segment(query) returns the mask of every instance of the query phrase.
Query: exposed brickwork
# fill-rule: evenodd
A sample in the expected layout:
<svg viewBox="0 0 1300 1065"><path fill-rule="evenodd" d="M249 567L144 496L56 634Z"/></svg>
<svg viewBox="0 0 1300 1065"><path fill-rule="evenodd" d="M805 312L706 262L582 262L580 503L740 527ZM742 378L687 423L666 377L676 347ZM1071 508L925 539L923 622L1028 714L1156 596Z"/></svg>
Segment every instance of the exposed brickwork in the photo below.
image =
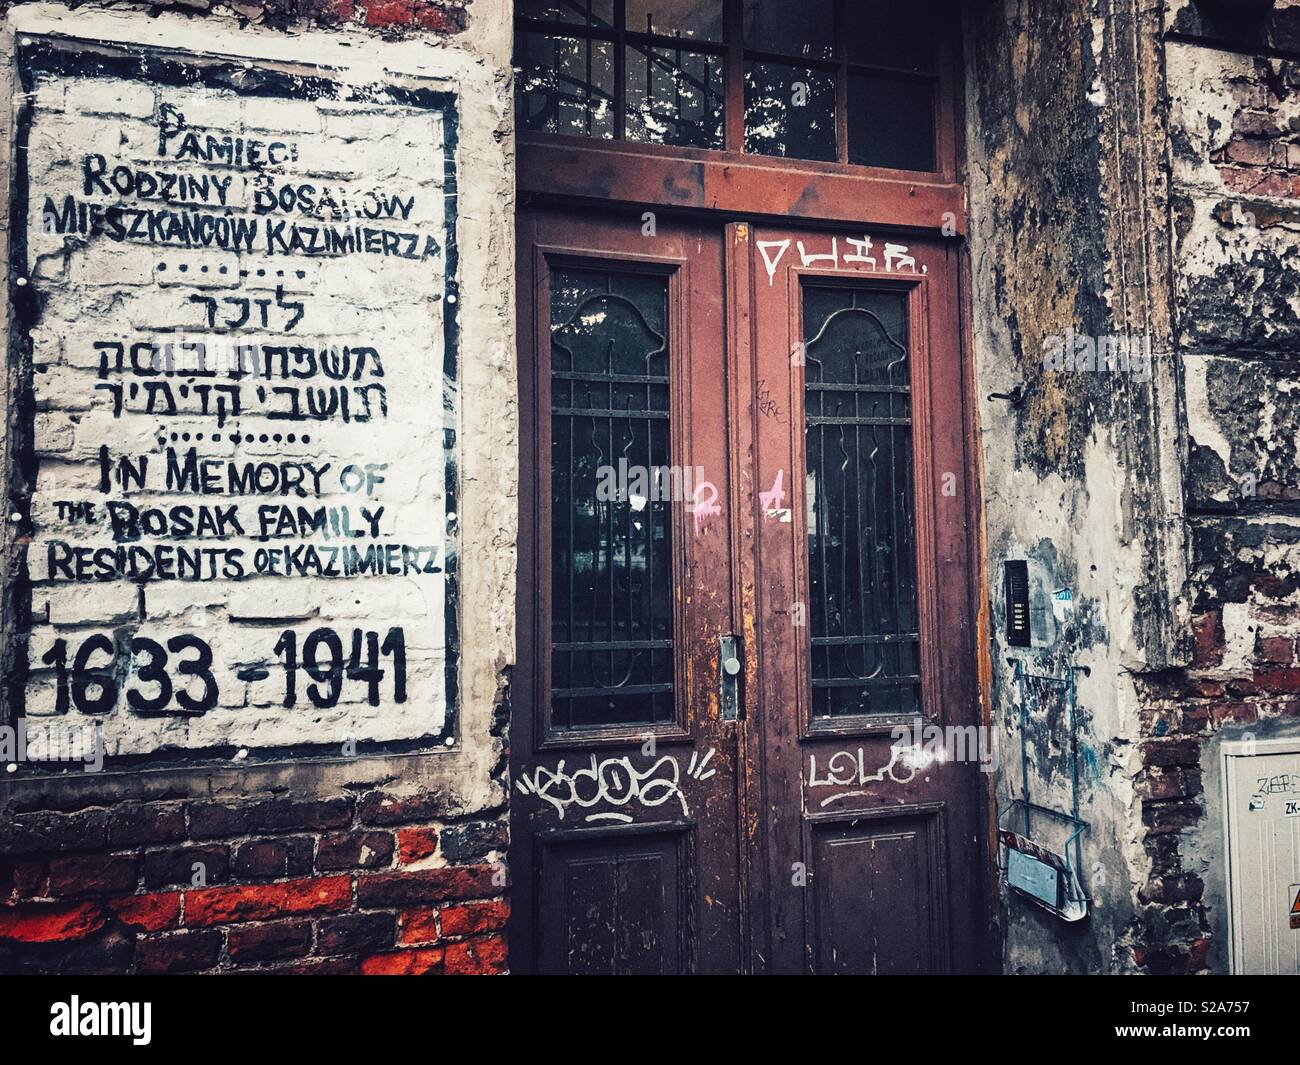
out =
<svg viewBox="0 0 1300 1065"><path fill-rule="evenodd" d="M1238 108L1232 120L1231 137L1225 145L1212 153L1211 158L1228 190L1252 196L1293 199L1300 198L1300 130L1295 121L1295 92L1300 85L1300 63L1292 61L1270 61L1259 57L1256 61L1255 77L1233 82L1230 87Z"/></svg>
<svg viewBox="0 0 1300 1065"><path fill-rule="evenodd" d="M1214 13L1209 5L1179 3L1175 20L1182 39L1166 43L1177 308L1176 342L1184 377L1189 447L1183 487L1188 517L1192 640L1189 668L1141 677L1138 688L1142 709L1138 751L1143 767L1134 782L1147 867L1137 883L1132 961L1149 973L1193 973L1223 968L1227 927L1225 889L1217 879L1226 845L1218 821L1218 795L1207 794L1203 771L1218 757L1220 741L1254 735L1294 735L1300 726L1300 533L1293 524L1300 493L1294 356L1300 325L1294 310L1296 288L1294 223L1300 198L1300 64L1294 32L1297 5L1286 0L1258 21Z"/></svg>
<svg viewBox="0 0 1300 1065"><path fill-rule="evenodd" d="M1260 580L1240 586L1247 599L1254 649L1244 670L1224 669L1224 659L1232 660L1218 610L1206 610L1196 616L1197 656L1191 669L1147 679L1141 687L1143 698L1141 755L1144 768L1135 780L1150 867L1149 880L1139 889L1139 914L1133 961L1144 970L1159 974L1205 972L1214 928L1202 903L1203 881L1187 867L1183 833L1202 826L1205 810L1201 762L1206 743L1223 728L1300 719L1300 695L1296 695L1296 634L1300 632L1300 608L1260 593L1260 588L1275 589L1267 574L1259 573Z"/></svg>
<svg viewBox="0 0 1300 1065"><path fill-rule="evenodd" d="M486 902L447 907L441 913L441 928L446 935L470 935L503 929L508 918L508 907L500 902Z"/></svg>
<svg viewBox="0 0 1300 1065"><path fill-rule="evenodd" d="M495 935L485 937L460 940L447 944L444 957L444 972L453 975L497 975L505 972L506 960L506 944L503 936Z"/></svg>
<svg viewBox="0 0 1300 1065"><path fill-rule="evenodd" d="M430 858L437 849L437 831L429 828L402 828L396 833L400 865L410 865Z"/></svg>
<svg viewBox="0 0 1300 1065"><path fill-rule="evenodd" d="M14 814L0 826L0 971L170 973L260 971L307 973L490 974L506 971L504 926L509 913L503 864L507 826L499 820L420 824L437 806L436 796L396 796L375 792L317 801L146 803L114 808ZM404 870L407 861L420 861L421 868Z"/></svg>

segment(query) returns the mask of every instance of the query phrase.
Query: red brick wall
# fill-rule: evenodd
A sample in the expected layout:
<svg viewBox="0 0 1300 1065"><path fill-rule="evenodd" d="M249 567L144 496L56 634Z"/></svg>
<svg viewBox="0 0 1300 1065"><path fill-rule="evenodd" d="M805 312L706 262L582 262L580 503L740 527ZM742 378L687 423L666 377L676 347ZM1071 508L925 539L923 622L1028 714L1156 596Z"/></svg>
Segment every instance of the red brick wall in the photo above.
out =
<svg viewBox="0 0 1300 1065"><path fill-rule="evenodd" d="M435 796L402 797L371 791L321 800L131 802L111 807L19 813L0 826L0 972L163 973L261 971L303 973L426 974L496 974L506 971L505 925L508 909L503 858L508 834L503 820L430 821L441 801ZM196 886L195 863L204 869L203 886Z"/></svg>
<svg viewBox="0 0 1300 1065"><path fill-rule="evenodd" d="M1300 84L1300 64L1258 59L1259 78L1256 82L1232 86L1240 106L1233 117L1231 138L1225 147L1215 152L1212 159L1227 190L1251 196L1281 198L1300 198L1300 132L1292 128L1290 114L1281 106Z"/></svg>
<svg viewBox="0 0 1300 1065"><path fill-rule="evenodd" d="M1180 4L1171 16L1178 39L1166 45L1172 175L1171 202L1178 354L1186 387L1189 448L1183 486L1188 518L1193 646L1188 668L1140 677L1141 727L1135 795L1150 875L1138 888L1138 914L1133 931L1133 961L1148 973L1185 973L1220 969L1225 965L1227 924L1221 875L1226 846L1217 817L1218 796L1207 794L1202 770L1212 769L1222 739L1297 733L1300 728L1300 529L1293 521L1300 492L1296 445L1300 410L1294 398L1300 319L1293 310L1297 290L1295 221L1300 193L1300 56L1294 31L1300 11L1294 0L1281 0L1257 18L1203 4Z"/></svg>

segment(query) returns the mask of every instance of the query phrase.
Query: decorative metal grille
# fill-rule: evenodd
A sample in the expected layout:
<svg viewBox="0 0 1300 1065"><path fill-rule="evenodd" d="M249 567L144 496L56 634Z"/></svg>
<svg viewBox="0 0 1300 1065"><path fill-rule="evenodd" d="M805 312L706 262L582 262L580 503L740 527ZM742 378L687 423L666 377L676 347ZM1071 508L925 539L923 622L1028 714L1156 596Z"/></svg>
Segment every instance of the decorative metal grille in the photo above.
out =
<svg viewBox="0 0 1300 1065"><path fill-rule="evenodd" d="M552 728L571 729L671 721L674 716L671 506L661 477L637 478L637 470L653 472L671 466L666 282L660 277L585 270L557 270L551 276L552 550L551 554Z"/></svg>
<svg viewBox="0 0 1300 1065"><path fill-rule="evenodd" d="M807 527L811 595L812 701L814 717L917 712L920 706L919 645L910 385L906 299L902 293L810 286L804 290Z"/></svg>

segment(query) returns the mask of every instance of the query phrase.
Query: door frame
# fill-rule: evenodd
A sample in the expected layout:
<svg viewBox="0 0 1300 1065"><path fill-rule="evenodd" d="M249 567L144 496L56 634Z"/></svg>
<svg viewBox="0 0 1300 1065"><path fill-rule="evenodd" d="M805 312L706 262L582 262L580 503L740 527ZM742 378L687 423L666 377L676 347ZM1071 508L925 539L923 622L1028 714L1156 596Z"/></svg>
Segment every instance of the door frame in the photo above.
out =
<svg viewBox="0 0 1300 1065"><path fill-rule="evenodd" d="M941 621L938 600L940 581L935 535L937 522L932 493L919 491L921 483L934 484L935 460L932 431L935 366L943 354L932 349L929 331L931 277L924 275L892 275L883 273L867 277L853 273L803 266L790 268L791 283L785 315L794 332L804 335L802 297L805 280L827 282L827 287L858 288L902 293L906 298L909 338L909 358L924 352L924 363L917 372L918 360L913 359L913 474L915 505L914 517L917 557L917 605L920 632L921 710L928 720L938 724L945 723L940 687L939 642L935 635ZM842 736L850 738L891 731L894 726L911 724L916 715L878 714L867 720L860 718L815 724L810 700L812 667L811 645L802 643L797 659L798 739ZM791 481L807 470L806 435L793 407L790 421ZM795 587L803 591L812 585L806 544L801 543L795 557ZM793 524L798 530L807 528L807 493L792 492ZM804 393L806 365L790 368L790 391L795 397ZM800 402L796 413L805 412Z"/></svg>
<svg viewBox="0 0 1300 1065"><path fill-rule="evenodd" d="M969 244L963 58L959 31L944 50L938 119L939 151L934 172L916 173L830 163L532 133L516 135L516 218L532 206L626 212L631 225L647 210L695 223L712 223L723 231L725 362L737 372L726 382L728 411L750 416L757 356L750 338L755 296L748 237L751 224L762 222L838 230L846 224L868 227L884 236L942 236L956 243L955 305L965 466L960 481L968 530L964 594L974 632L974 661L963 664L982 728L993 726L990 595L983 494L984 477L973 350L973 269ZM746 727L748 714L742 713L737 780L741 908L741 955L752 972L762 944L754 931L770 929L767 898L756 888L764 861L755 841L759 825L744 823L745 814L754 811L752 769L762 765L759 729ZM978 935L983 972L1001 972L1003 930L1000 918L996 833L996 782L994 774L982 774L984 786L976 790L983 862L971 872L982 890L983 923ZM520 406L521 477L520 510L517 617L536 617L536 590L528 580L535 567L533 519L535 412ZM732 599L738 614L737 634L745 651L742 691L747 710L758 692L761 645L755 568L732 568ZM759 530L754 457L730 446L729 471L732 497L755 500L753 506L734 507L730 530L735 558L754 547ZM537 650L521 634L516 669L531 678ZM520 319L520 329L533 330L533 323ZM521 712L536 715L536 706L525 705Z"/></svg>
<svg viewBox="0 0 1300 1065"><path fill-rule="evenodd" d="M529 646L530 659L520 655L517 668L528 684L530 738L534 751L580 746L593 749L630 744L652 731L660 742L688 739L686 692L691 666L684 643L674 647L674 675L682 679L675 696L674 720L669 724L602 727L595 737L589 731L571 736L551 730L544 693L550 691L550 659L544 621L553 602L549 567L543 564L552 530L536 519L551 491L550 464L541 457L549 454L550 431L542 415L550 405L550 359L542 356L551 343L543 315L534 313L530 331L531 366L520 367L521 421L520 545L528 541L527 563L537 582L530 600L518 602L519 647ZM590 269L602 261L618 267L620 271L665 278L670 307L685 307L686 312L668 319L671 454L687 455L686 397L690 395L691 365L686 357L690 307L685 297L690 290L690 261L679 257L641 253L621 255L605 249L573 245L534 244L528 249L532 278L538 281L537 291L520 294L520 337L523 342L523 302L544 306L549 299L549 285L542 281L556 265ZM683 508L672 508L672 568L675 582L680 582L687 570L687 524ZM685 611L682 602L674 596L673 631L685 631ZM521 552L520 577L525 571Z"/></svg>
<svg viewBox="0 0 1300 1065"><path fill-rule="evenodd" d="M897 725L987 725L987 713L978 686L978 584L972 569L977 517L972 517L973 447L968 386L971 370L964 360L961 305L962 261L957 249L933 232L901 237L928 264L920 274L908 269L827 268L788 251L768 271L776 276L773 289L762 284L763 267L754 268L755 254L728 265L732 281L747 285L746 315L757 322L738 342L756 344L746 363L757 377L763 347L769 379L774 378L772 352L804 341L803 294L807 286L895 293L904 301L912 366L912 442L917 598L922 696L918 713L882 714L817 724L811 716L811 649L807 638L768 628L767 638L781 641L779 660L752 689L766 748L764 764L772 766L773 746L789 746L806 757L813 743L839 739L878 744ZM807 471L803 414L806 366L787 361L788 424L778 428L760 416L751 399L741 395L740 417L749 418L748 438L769 455L766 465L746 456L757 477L770 477L776 460L789 472L794 530L807 529L807 499L798 487ZM959 863L945 864L946 854L931 853L941 882L952 873L963 877L962 894L981 893L981 913L993 912L990 865L982 860L992 798L992 775L978 773L958 790L978 803L970 824L978 842ZM760 540L755 577L766 595L772 565L789 583L789 594L804 601L810 589L807 544L800 532L787 545L778 527L766 522L755 497L752 509ZM850 811L855 820L880 820L903 815L937 817L951 849L969 837L965 824L952 836L966 812L936 797L908 796L900 806ZM964 943L951 942L960 971L990 968L987 927L967 938L965 925L952 925L941 906L935 934L949 927ZM796 247L799 237L817 236L814 227L788 223L753 227L751 244L763 238ZM799 837L811 871L810 835L817 826L847 819L805 809ZM754 911L772 908L762 894L777 889L779 869L769 861L766 875L753 880ZM940 498L940 472L959 464L962 489L952 501ZM957 668L950 666L954 626L964 625ZM961 564L961 581L945 579L943 560ZM949 430L941 413L957 407L961 422ZM772 708L789 706L796 710L782 725ZM813 904L810 891L803 900L806 933ZM781 840L787 851L794 850L788 829ZM756 766L757 747L750 747L747 762ZM974 766L954 766L952 771L974 774ZM766 860L761 847L755 847L753 861ZM752 379L740 386L754 396ZM772 338L787 329L779 343Z"/></svg>

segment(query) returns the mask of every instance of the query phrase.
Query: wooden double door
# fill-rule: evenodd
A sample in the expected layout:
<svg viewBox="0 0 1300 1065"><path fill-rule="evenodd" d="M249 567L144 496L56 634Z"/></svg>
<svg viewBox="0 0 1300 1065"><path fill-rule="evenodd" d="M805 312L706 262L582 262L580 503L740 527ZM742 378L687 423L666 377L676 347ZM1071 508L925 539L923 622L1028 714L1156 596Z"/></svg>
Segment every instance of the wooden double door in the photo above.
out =
<svg viewBox="0 0 1300 1065"><path fill-rule="evenodd" d="M971 491L955 246L946 241L831 228L799 230L741 222L703 223L652 215L532 209L518 215L522 454L518 666L511 703L511 971L588 974L720 972L909 973L977 970L985 929L983 801L988 746L980 742L971 571Z"/></svg>

